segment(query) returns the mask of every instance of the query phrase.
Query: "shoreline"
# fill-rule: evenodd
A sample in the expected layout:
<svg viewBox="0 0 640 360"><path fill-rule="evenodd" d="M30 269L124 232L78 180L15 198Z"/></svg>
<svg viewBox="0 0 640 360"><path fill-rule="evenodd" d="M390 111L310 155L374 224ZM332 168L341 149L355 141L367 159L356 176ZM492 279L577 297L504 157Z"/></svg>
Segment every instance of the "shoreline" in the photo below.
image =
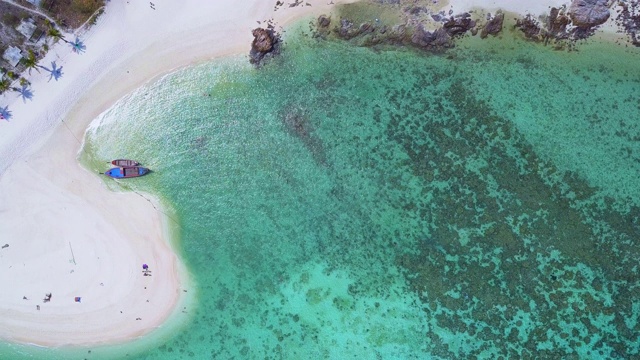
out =
<svg viewBox="0 0 640 360"><path fill-rule="evenodd" d="M43 62L62 59L63 77L59 83L46 82L46 74L34 74L34 100L25 104L16 99L10 106L14 116L10 123L0 123L0 132L8 131L9 136L0 141L0 189L0 233L10 247L0 250L0 286L9 290L0 295L1 329L2 340L47 347L103 345L127 342L144 336L160 327L168 332L184 320L180 307L194 300L197 292L184 265L173 248L179 241L170 232L170 220L134 193L113 192L97 177L77 161L85 131L94 119L131 91L179 69L232 54L249 53L252 28L257 27L256 20L274 19L277 26L283 26L303 17L328 12L331 7L326 1L310 1L312 7L280 8L274 12L272 6L256 0L240 5L203 4L194 0L178 4L165 0L157 0L155 11L146 4L109 3L104 14L85 35L86 54L73 55L63 42L51 50ZM442 8L471 10L471 1L453 1ZM141 263L149 263L153 272L152 278L143 278L139 272ZM473 8L495 9L497 1L486 1L485 5L475 2ZM44 304L41 298L47 292L53 292L52 302ZM502 6L506 11L517 12L526 6L516 2L517 8ZM124 319L116 319L122 307L132 314ZM146 193L160 209L166 209L155 196ZM126 211L112 210L126 202ZM74 254L74 264L69 263L69 248ZM80 304L73 302L74 296L83 296ZM566 2L547 0L548 4L561 4ZM499 3L514 5L512 0L503 0ZM145 301L154 299L152 307Z"/></svg>
<svg viewBox="0 0 640 360"><path fill-rule="evenodd" d="M0 233L10 246L0 252L0 266L7 270L0 273L0 286L9 290L0 295L2 316L0 338L11 343L43 347L80 347L126 343L160 329L157 333L169 331L185 322L182 307L193 302L197 290L191 289L190 276L173 248L178 240L166 230L172 226L164 215L135 193L113 192L97 177L78 163L78 156L85 131L93 120L128 93L177 69L229 55L249 52L255 20L273 18L279 26L318 11L326 11L330 6L303 7L282 9L272 14L271 6L256 1L229 9L229 5L203 4L192 0L184 5L158 0L153 10L146 4L109 3L105 13L85 35L86 53L77 55L65 48L66 44L57 44L41 63L56 59L63 68L63 77L58 83L46 81L46 74L33 73L34 101L22 104L18 100L9 105L13 115L10 123L3 122L0 130L9 133L0 144L0 153L6 155L0 163L1 206ZM149 263L153 276L144 278L140 272L142 263ZM153 33L153 26L158 22L166 23L166 33ZM165 208L155 196L146 193L160 209ZM52 293L51 302L41 302L46 293ZM111 210L126 202L126 211ZM228 19L229 12L237 18L235 22ZM81 303L74 302L75 295L81 297ZM210 13L219 17L211 20Z"/></svg>

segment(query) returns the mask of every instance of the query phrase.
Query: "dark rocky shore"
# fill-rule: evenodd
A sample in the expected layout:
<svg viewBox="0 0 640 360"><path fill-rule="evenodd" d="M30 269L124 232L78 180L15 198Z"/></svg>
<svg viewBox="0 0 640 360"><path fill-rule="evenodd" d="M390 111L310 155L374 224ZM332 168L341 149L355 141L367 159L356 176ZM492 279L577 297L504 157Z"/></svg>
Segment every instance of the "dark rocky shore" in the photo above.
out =
<svg viewBox="0 0 640 360"><path fill-rule="evenodd" d="M440 52L453 47L456 38L479 35L483 38L499 35L506 26L505 14L499 11L493 14L489 13L468 12L455 14L451 11L439 10L434 9L433 1L397 1L369 0L361 3L339 6L335 16L321 15L313 25L315 36L322 39L337 38L349 41L361 46L394 45L410 46L432 52ZM557 48L563 48L568 44L588 38L594 34L596 29L610 18L610 3L606 0L573 0L568 7L551 8L549 13L540 16L529 14L514 19L513 27L521 32L526 39L547 44L552 43ZM627 31L637 43L635 35L640 23L640 17L636 15L636 1L626 4L623 18L618 21L626 25ZM367 19L359 22L356 8L364 6L376 7L381 13L396 13L395 22L391 22L380 19Z"/></svg>
<svg viewBox="0 0 640 360"><path fill-rule="evenodd" d="M624 32L628 34L631 42L635 46L640 46L640 35L638 34L640 31L640 1L635 0L631 1L620 2L621 11L620 12L616 19L617 24Z"/></svg>
<svg viewBox="0 0 640 360"><path fill-rule="evenodd" d="M437 2L430 0L364 0L360 2L337 6L335 15L320 15L311 25L314 37L321 39L339 39L351 42L358 46L407 46L431 52L442 52L455 46L455 39L465 36L479 36L484 39L490 36L497 36L508 26L521 32L525 39L551 45L556 49L571 48L576 41L590 38L599 27L610 19L612 7L617 9L618 14L615 20L621 32L628 34L632 45L640 46L640 39L638 33L640 29L640 0L619 1L613 4L610 0L572 0L568 7L551 8L547 14L528 14L507 20L504 13L500 10L495 13L466 12L458 14L438 8ZM281 40L272 23L265 28L260 27L253 30L254 39L250 53L250 62L258 66L271 57L278 54L280 50Z"/></svg>

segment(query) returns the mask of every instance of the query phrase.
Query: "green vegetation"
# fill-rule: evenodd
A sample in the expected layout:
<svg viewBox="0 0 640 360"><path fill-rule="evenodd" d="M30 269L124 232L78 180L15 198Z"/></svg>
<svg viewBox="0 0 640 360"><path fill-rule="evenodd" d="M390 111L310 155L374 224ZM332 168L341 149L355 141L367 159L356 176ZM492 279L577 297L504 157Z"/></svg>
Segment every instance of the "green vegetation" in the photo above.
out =
<svg viewBox="0 0 640 360"><path fill-rule="evenodd" d="M3 79L0 79L0 94L1 94L10 89L11 81L5 78L1 78Z"/></svg>
<svg viewBox="0 0 640 360"><path fill-rule="evenodd" d="M48 12L64 27L77 28L88 20L92 14L105 5L105 0L43 0L41 3L41 7Z"/></svg>
<svg viewBox="0 0 640 360"><path fill-rule="evenodd" d="M56 28L54 24L50 24L50 26L46 33L47 36L53 38L55 42L61 39L64 39L62 34L60 30Z"/></svg>
<svg viewBox="0 0 640 360"><path fill-rule="evenodd" d="M38 63L37 65L38 60L35 53L34 52L30 50L27 56L22 58L21 62L25 67L28 71L30 75L31 71L31 70L35 68L38 72L37 66L38 68Z"/></svg>
<svg viewBox="0 0 640 360"><path fill-rule="evenodd" d="M2 15L2 23L8 26L13 27L17 26L20 22L20 18L15 14L11 13L6 13Z"/></svg>
<svg viewBox="0 0 640 360"><path fill-rule="evenodd" d="M90 16L102 6L104 2L96 0L71 0L71 8L76 11L82 14Z"/></svg>
<svg viewBox="0 0 640 360"><path fill-rule="evenodd" d="M25 2L19 1L22 6L32 9L32 11L26 10L12 3L0 1L0 52L0 56L11 47L19 48L23 57L15 67L0 57L0 94L14 87L18 81L23 88L28 85L28 81L20 76L26 71L30 74L34 67L38 72L41 67L38 63L47 52L51 44L61 40L71 44L78 53L84 51L84 44L77 38L74 43L66 40L63 34L85 24L94 24L96 19L103 11L105 0L42 0L39 7ZM37 26L30 38L19 32L17 28L23 20L28 20ZM23 97L28 98L33 94L28 91L23 93Z"/></svg>

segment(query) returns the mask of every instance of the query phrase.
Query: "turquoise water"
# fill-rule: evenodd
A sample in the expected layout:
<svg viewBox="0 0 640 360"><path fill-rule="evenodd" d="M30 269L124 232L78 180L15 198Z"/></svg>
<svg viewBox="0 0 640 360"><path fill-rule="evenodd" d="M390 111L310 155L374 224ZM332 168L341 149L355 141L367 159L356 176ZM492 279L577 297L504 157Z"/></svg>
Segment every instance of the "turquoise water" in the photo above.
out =
<svg viewBox="0 0 640 360"><path fill-rule="evenodd" d="M241 56L177 71L127 96L96 121L88 133L83 161L90 169L103 170L104 160L120 157L137 158L154 170L148 177L111 185L114 190L134 190L158 194L166 204L178 235L179 253L195 278L197 298L188 324L163 339L114 347L47 352L48 356L85 358L176 359L309 359L624 358L639 356L640 285L637 262L640 257L640 184L639 71L637 51L608 45L583 44L578 52L559 52L505 36L500 39L467 39L451 52L438 56L398 49L379 51L290 35L283 56L257 71ZM33 350L14 346L12 355Z"/></svg>

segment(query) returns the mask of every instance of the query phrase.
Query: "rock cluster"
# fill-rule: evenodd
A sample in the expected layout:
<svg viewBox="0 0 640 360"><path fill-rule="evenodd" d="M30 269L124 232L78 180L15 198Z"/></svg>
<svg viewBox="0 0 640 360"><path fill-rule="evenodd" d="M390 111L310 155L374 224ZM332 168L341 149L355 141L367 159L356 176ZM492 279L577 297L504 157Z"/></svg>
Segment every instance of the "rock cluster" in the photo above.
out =
<svg viewBox="0 0 640 360"><path fill-rule="evenodd" d="M431 51L439 51L453 47L455 38L468 34L475 35L479 32L481 38L498 35L504 27L504 14L500 10L492 16L487 14L486 21L475 18L469 13L454 15L452 9L447 13L441 9L437 14L424 5L416 4L402 7L402 23L385 23L377 19L357 24L353 19L343 17L334 21L324 14L317 18L315 36L323 38L334 36L361 46L390 45L412 46ZM562 48L569 43L560 40L574 40L587 38L593 34L596 27L607 21L610 15L607 5L608 0L572 0L570 7L552 8L550 13L538 19L529 14L516 20L515 28L521 30L527 39L547 42L554 41L555 47ZM633 29L640 29L640 18L634 23L628 16L626 22Z"/></svg>
<svg viewBox="0 0 640 360"><path fill-rule="evenodd" d="M413 46L432 51L437 51L453 47L453 39L475 30L476 22L470 18L470 14L466 13L442 19L440 28L429 31L423 22L406 23L390 26L377 22L365 22L357 25L349 19L344 18L340 19L340 23L334 28L333 33L338 37L345 40L354 40L365 46L369 46L381 44L396 44ZM326 36L330 31L329 26L330 20L322 14L317 21L319 36Z"/></svg>
<svg viewBox="0 0 640 360"><path fill-rule="evenodd" d="M318 26L321 28L327 28L331 23L331 19L325 15L320 15L318 19Z"/></svg>
<svg viewBox="0 0 640 360"><path fill-rule="evenodd" d="M538 21L536 21L529 13L525 17L516 20L515 28L519 28L527 39L538 40L542 30Z"/></svg>
<svg viewBox="0 0 640 360"><path fill-rule="evenodd" d="M559 9L555 7L551 9L549 16L547 20L547 27L552 34L556 34L556 38L562 34L567 32L567 27L571 22L570 18L565 14L564 9Z"/></svg>
<svg viewBox="0 0 640 360"><path fill-rule="evenodd" d="M452 37L446 29L442 28L436 30L432 32L425 30L423 26L420 24L411 37L411 43L421 48L432 50L436 50L448 48L453 47Z"/></svg>
<svg viewBox="0 0 640 360"><path fill-rule="evenodd" d="M503 25L504 18L504 14L499 11L493 17L488 19L488 22L484 26L480 34L481 38L486 38L490 34L494 36L501 32Z"/></svg>
<svg viewBox="0 0 640 360"><path fill-rule="evenodd" d="M252 31L254 38L250 54L250 61L251 63L259 66L269 54L277 54L279 51L279 47L280 41L278 36L272 28L257 28Z"/></svg>
<svg viewBox="0 0 640 360"><path fill-rule="evenodd" d="M443 28L449 35L453 37L462 35L471 30L476 26L476 22L470 18L470 13L464 13L450 18L444 22Z"/></svg>
<svg viewBox="0 0 640 360"><path fill-rule="evenodd" d="M600 25L606 22L610 15L607 4L609 0L573 0L571 4L568 12L573 24L577 27L585 28L589 28Z"/></svg>
<svg viewBox="0 0 640 360"><path fill-rule="evenodd" d="M521 30L524 34L526 38L537 41L543 41L546 43L553 40L576 40L588 38L595 32L596 27L607 21L610 16L606 0L574 0L568 10L564 8L552 8L549 14L545 16L542 25L528 13L524 18L516 19L516 23L515 27Z"/></svg>
<svg viewBox="0 0 640 360"><path fill-rule="evenodd" d="M640 1L635 0L633 1L621 2L620 7L621 5L622 9L616 19L617 24L630 36L631 43L635 46L640 46Z"/></svg>

